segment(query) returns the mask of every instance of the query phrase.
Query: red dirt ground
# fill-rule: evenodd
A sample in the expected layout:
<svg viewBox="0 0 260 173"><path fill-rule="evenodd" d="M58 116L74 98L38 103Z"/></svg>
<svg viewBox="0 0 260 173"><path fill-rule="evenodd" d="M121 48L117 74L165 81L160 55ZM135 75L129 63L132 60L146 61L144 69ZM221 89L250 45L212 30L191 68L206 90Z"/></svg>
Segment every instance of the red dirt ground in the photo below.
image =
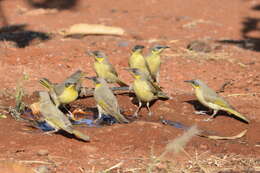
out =
<svg viewBox="0 0 260 173"><path fill-rule="evenodd" d="M122 27L136 37L126 36L121 37L107 36L87 36L79 39L71 38L64 38L56 34L46 41L35 40L23 48L19 48L11 41L2 41L0 52L0 78L2 82L0 89L0 104L8 106L14 102L7 97L8 93L13 91L24 74L28 74L29 78L24 84L24 88L29 96L35 91L43 89L37 81L42 77L46 77L55 82L59 82L78 69L85 71L90 77L95 74L92 67L93 59L86 55L85 51L96 50L101 50L107 53L112 62L123 80L131 85L132 77L124 69L127 65L130 49L137 44L142 44L149 48L155 44L164 44L172 47L163 53L160 83L166 92L171 95L172 99L167 101L157 101L151 108L154 113L152 118L148 118L146 109L142 109L140 119L128 124L118 124L98 128L76 127L81 131L89 135L92 140L88 144L80 141L57 134L50 136L29 127L24 123L18 122L10 118L0 120L0 160L35 160L48 162L52 165L45 165L55 172L70 173L87 172L97 172L108 168L124 160L122 172L128 168L143 168L151 155L151 149L157 155L163 152L168 142L182 134L183 130L163 125L159 121L159 117L162 116L167 119L189 125L197 124L199 128L213 131L222 136L232 136L248 128L247 136L234 140L212 140L200 137L195 137L190 141L185 149L191 156L207 152L213 155L238 155L242 157L259 158L260 154L259 146L260 138L260 56L258 47L260 36L259 23L260 17L259 4L252 0L210 0L192 0L188 1L178 0L128 0L120 1L112 0L108 1L104 0L80 0L73 8L61 10L55 13L25 15L29 10L36 10L25 1L19 0L2 0L0 7L8 25L26 24L26 30L47 33L51 33L78 23L103 24ZM238 110L252 120L249 125L227 116L217 116L212 122L204 122L205 116L194 114L194 106L185 101L195 100L191 87L182 81L197 78L204 80L208 85L217 90L226 82L231 82L221 94ZM185 50L186 46L193 40L205 40L213 47L217 47L209 53L192 53ZM118 96L120 105L125 112L130 117L136 108L127 96ZM81 104L87 107L95 107L93 97L76 101L75 105ZM186 156L181 153L174 157L169 156L169 160L177 161L187 160ZM225 44L216 41L227 40L241 41L241 44ZM39 150L48 150L48 156L38 156ZM94 86L87 80L84 85L88 87ZM31 167L36 167L42 164L34 163ZM247 46L241 47L245 42ZM145 172L140 170L136 172Z"/></svg>

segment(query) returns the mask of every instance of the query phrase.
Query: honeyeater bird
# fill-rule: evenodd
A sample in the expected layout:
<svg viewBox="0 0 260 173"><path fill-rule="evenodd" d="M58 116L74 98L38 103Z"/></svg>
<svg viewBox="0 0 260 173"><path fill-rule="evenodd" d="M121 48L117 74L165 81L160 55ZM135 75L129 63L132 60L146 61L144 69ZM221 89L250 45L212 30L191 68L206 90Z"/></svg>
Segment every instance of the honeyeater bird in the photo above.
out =
<svg viewBox="0 0 260 173"><path fill-rule="evenodd" d="M68 133L73 134L78 138L84 141L88 141L90 140L89 136L87 136L79 131L74 129L69 119L55 106L51 100L49 93L45 91L41 91L40 93L39 91L40 100L39 102L40 112L43 117L43 120L47 122L50 126L54 128L55 130L51 132L56 132L60 130L60 129L65 131Z"/></svg>
<svg viewBox="0 0 260 173"><path fill-rule="evenodd" d="M53 100L57 107L61 105L68 104L71 102L72 102L78 98L79 93L81 86L81 82L83 75L84 77L84 72L78 70L66 79L65 80L64 82L57 84L55 84L51 82L46 78L43 78L39 80L40 84L46 88L50 91L53 91L56 95L56 99L54 95L55 94L51 94Z"/></svg>
<svg viewBox="0 0 260 173"><path fill-rule="evenodd" d="M249 123L249 120L244 116L240 113L235 110L225 99L220 96L213 90L206 85L203 81L197 79L195 80L188 80L184 82L192 83L191 84L195 90L195 93L198 100L205 106L211 109L213 109L213 113L209 119L206 120L208 120L212 119L216 115L219 110L222 110L234 115L235 116L243 120L248 123Z"/></svg>
<svg viewBox="0 0 260 173"><path fill-rule="evenodd" d="M99 51L94 51L89 53L89 54L95 58L94 66L94 70L95 70L97 76L102 78L106 80L109 83L117 83L121 86L129 86L121 80L119 79L118 74L113 66L108 60L107 56L103 52Z"/></svg>
<svg viewBox="0 0 260 173"><path fill-rule="evenodd" d="M156 85L151 81L147 77L140 69L136 68L135 68L126 69L132 73L135 79L133 83L130 88L134 90L134 92L136 95L139 102L138 108L137 109L134 114L134 116L138 116L138 113L141 107L142 107L142 103L146 103L146 106L149 112L148 115L151 116L152 114L151 110L150 109L150 102L156 99L160 98L169 99L169 97Z"/></svg>
<svg viewBox="0 0 260 173"><path fill-rule="evenodd" d="M159 74L160 70L161 62L160 56L164 49L165 50L166 48L170 48L168 46L156 45L151 48L149 53L147 57L146 55L146 60L153 79L156 79L156 82L159 82L160 72Z"/></svg>
<svg viewBox="0 0 260 173"><path fill-rule="evenodd" d="M132 48L132 52L128 63L130 68L136 68L140 69L143 73L153 81L156 81L154 80L156 79L152 78L150 70L146 60L142 54L142 52L144 48L145 47L141 45L137 45Z"/></svg>
<svg viewBox="0 0 260 173"><path fill-rule="evenodd" d="M129 123L129 119L128 121L120 112L120 108L116 97L108 86L107 82L102 78L94 77L90 77L92 78L86 77L89 79L93 81L95 85L94 96L94 98L97 104L98 112L98 119L101 119L102 115L103 114L107 114L112 116L120 123Z"/></svg>

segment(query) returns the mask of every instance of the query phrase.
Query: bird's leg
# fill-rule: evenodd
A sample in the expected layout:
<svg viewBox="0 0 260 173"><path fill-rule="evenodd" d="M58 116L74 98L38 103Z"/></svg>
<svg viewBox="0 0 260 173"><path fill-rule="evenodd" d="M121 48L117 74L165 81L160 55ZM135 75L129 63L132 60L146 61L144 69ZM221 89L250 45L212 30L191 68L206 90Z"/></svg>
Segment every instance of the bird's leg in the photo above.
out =
<svg viewBox="0 0 260 173"><path fill-rule="evenodd" d="M156 82L159 83L160 76L160 72L157 72L156 78Z"/></svg>
<svg viewBox="0 0 260 173"><path fill-rule="evenodd" d="M205 121L212 121L215 115L217 114L218 110L215 110L214 108L213 113L209 118L204 120Z"/></svg>
<svg viewBox="0 0 260 173"><path fill-rule="evenodd" d="M138 117L138 111L139 113L141 106L142 108L142 102L139 100L138 99L139 103L138 107L134 114L134 117Z"/></svg>
<svg viewBox="0 0 260 173"><path fill-rule="evenodd" d="M98 118L96 119L100 120L102 117L102 108L98 105L97 104L98 112Z"/></svg>
<svg viewBox="0 0 260 173"><path fill-rule="evenodd" d="M68 109L66 106L67 105L62 105L62 107L66 110L68 117L72 119L72 120L76 120L73 113L69 110Z"/></svg>
<svg viewBox="0 0 260 173"><path fill-rule="evenodd" d="M152 111L150 109L150 102L148 102L147 101L146 106L149 112L148 113L149 116L152 116Z"/></svg>

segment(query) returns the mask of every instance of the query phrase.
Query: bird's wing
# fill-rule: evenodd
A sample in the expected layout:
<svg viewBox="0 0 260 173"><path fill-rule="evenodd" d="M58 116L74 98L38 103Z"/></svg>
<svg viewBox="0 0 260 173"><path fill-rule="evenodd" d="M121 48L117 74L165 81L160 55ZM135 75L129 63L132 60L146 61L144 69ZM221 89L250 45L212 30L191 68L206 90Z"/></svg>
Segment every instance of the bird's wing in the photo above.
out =
<svg viewBox="0 0 260 173"><path fill-rule="evenodd" d="M108 108L112 108L110 109L118 111L119 110L119 106L116 98L112 91L106 86L101 86L96 92L99 94L95 94L96 100L99 102L100 101L102 105L108 105Z"/></svg>
<svg viewBox="0 0 260 173"><path fill-rule="evenodd" d="M110 72L117 76L118 76L118 72L117 74L116 70L112 64L107 60L105 60L104 63L108 65Z"/></svg>
<svg viewBox="0 0 260 173"><path fill-rule="evenodd" d="M158 92L158 89L156 85L154 85L154 83L148 80L145 80L146 84L148 85L151 92L155 94Z"/></svg>
<svg viewBox="0 0 260 173"><path fill-rule="evenodd" d="M109 63L110 69L111 67L111 72L117 76L118 76L118 74L115 69L113 65Z"/></svg>
<svg viewBox="0 0 260 173"><path fill-rule="evenodd" d="M220 96L214 91L211 89L207 87L208 88L204 88L204 93L208 93L207 94L203 94L204 97L206 101L211 103L216 104L222 107L227 108L232 108L230 104Z"/></svg>
<svg viewBox="0 0 260 173"><path fill-rule="evenodd" d="M65 83L62 83L54 85L54 90L58 97L59 96L60 96L63 92L65 88Z"/></svg>
<svg viewBox="0 0 260 173"><path fill-rule="evenodd" d="M61 129L65 130L69 132L70 130L71 124L68 118L53 104L48 93L44 93L40 95L40 111L43 116L43 119L49 122L53 125L55 129Z"/></svg>

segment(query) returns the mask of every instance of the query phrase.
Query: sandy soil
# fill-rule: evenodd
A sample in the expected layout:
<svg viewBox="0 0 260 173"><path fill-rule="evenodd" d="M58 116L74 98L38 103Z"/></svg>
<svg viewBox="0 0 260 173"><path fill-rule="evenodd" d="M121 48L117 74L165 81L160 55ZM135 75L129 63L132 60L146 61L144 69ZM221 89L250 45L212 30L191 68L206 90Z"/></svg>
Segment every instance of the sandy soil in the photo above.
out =
<svg viewBox="0 0 260 173"><path fill-rule="evenodd" d="M124 70L127 64L131 48L137 44L142 44L148 48L156 44L163 44L172 47L163 53L160 84L173 99L166 101L157 101L151 108L154 113L153 117L148 117L146 109L142 109L140 118L129 124L115 124L111 126L98 127L75 127L87 134L92 138L91 142L87 143L58 134L50 136L29 127L26 123L18 122L9 117L5 119L0 119L0 160L10 160L21 161L29 167L37 168L42 165L48 168L50 172L66 173L97 172L104 170L122 161L119 171L124 172L143 172L150 166L152 155L158 156L165 150L165 146L172 140L183 133L183 130L161 124L159 120L160 116L170 120L179 122L189 126L196 124L199 128L214 132L222 136L233 136L247 128L247 133L244 137L234 140L212 140L200 137L194 137L185 148L188 155L181 152L177 154L168 154L161 162L157 163L152 172L178 172L182 170L188 172L198 172L204 169L213 172L232 170L237 171L256 171L260 166L259 160L260 152L259 148L260 140L260 69L259 26L260 14L258 1L232 0L192 0L188 1L178 0L146 0L142 1L132 0L119 1L113 0L98 0L78 1L71 5L59 6L61 10L53 11L35 12L36 8L26 1L18 0L1 0L2 25L17 26L16 30L0 30L0 78L2 82L0 89L1 105L9 106L14 104L14 100L11 94L15 92L16 87L25 74L29 79L23 82L23 87L29 97L35 91L43 89L37 81L42 77L46 77L55 82L59 82L78 69L85 71L90 77L95 74L92 67L93 59L87 55L85 51L101 50L107 53L122 79L130 85L133 79L130 74ZM212 121L208 122L202 121L207 116L194 114L194 106L187 101L196 99L190 86L182 81L196 78L202 79L215 90L221 88L226 82L230 82L221 94L238 110L251 120L251 124L246 124L231 117L220 114ZM82 38L64 38L57 34L49 34L78 23L102 24L123 27L130 35L121 37L109 36L86 36ZM194 40L201 40L207 43L211 50L206 53L187 51L186 46ZM120 105L125 113L130 118L136 107L127 96L118 96ZM93 98L79 99L72 106L96 107ZM94 87L89 81L84 81L85 87ZM47 150L47 154L43 155L39 154L39 150ZM38 163L33 163L29 161L43 161ZM52 8L56 4L49 4ZM34 99L29 99L31 104ZM40 3L44 1L33 1Z"/></svg>

